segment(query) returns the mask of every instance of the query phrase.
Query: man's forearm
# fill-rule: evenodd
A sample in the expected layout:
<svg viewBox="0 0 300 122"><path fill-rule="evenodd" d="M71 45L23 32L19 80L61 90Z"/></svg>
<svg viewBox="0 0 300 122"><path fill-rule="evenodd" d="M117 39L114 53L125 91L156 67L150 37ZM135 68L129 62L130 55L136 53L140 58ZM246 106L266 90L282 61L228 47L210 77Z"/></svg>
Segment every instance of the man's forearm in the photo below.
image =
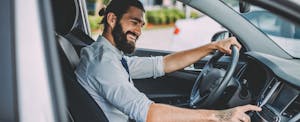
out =
<svg viewBox="0 0 300 122"><path fill-rule="evenodd" d="M213 110L196 110L181 108L163 104L152 104L149 109L147 117L147 122L186 122L184 121L189 122L198 121L205 122L216 121L218 120L215 115L215 111Z"/></svg>
<svg viewBox="0 0 300 122"><path fill-rule="evenodd" d="M214 44L215 43L211 43L200 47L188 50L182 51L176 53L170 54L164 57L164 71L167 73L169 73L183 68L188 66L188 65L192 64L206 56L210 53L216 48Z"/></svg>

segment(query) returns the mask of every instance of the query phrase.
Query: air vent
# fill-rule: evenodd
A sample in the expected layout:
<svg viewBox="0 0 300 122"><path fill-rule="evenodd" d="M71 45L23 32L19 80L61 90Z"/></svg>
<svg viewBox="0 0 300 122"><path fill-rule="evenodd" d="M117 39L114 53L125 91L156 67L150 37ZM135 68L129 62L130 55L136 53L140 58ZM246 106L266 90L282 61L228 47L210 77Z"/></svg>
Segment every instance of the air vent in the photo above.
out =
<svg viewBox="0 0 300 122"><path fill-rule="evenodd" d="M273 87L278 81L276 78L274 78L268 83L267 87L264 92L264 95L265 97L267 93L268 94Z"/></svg>
<svg viewBox="0 0 300 122"><path fill-rule="evenodd" d="M282 114L284 116L288 118L292 118L296 116L298 113L299 115L300 109L300 97L298 94L298 96L290 105Z"/></svg>
<svg viewBox="0 0 300 122"><path fill-rule="evenodd" d="M273 78L268 84L262 94L260 98L259 100L258 98L258 102L257 100L259 106L263 106L265 104L269 101L270 101L271 96L273 95L275 91L278 87L280 84L280 82L275 78Z"/></svg>
<svg viewBox="0 0 300 122"><path fill-rule="evenodd" d="M220 68L224 69L227 69L228 65L227 64L223 64L219 63L215 65L215 69L216 68L222 69Z"/></svg>

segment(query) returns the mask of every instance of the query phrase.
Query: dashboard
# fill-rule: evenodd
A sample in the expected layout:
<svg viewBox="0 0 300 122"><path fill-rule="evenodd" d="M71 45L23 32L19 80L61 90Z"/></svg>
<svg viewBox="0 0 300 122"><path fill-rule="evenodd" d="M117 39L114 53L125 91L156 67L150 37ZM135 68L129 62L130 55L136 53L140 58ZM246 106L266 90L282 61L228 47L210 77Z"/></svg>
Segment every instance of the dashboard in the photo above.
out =
<svg viewBox="0 0 300 122"><path fill-rule="evenodd" d="M253 122L300 122L300 95L300 62L295 62L289 59L284 59L268 55L255 52L248 52L241 55L234 78L238 82L233 82L223 93L222 97L215 103L212 109L224 109L247 104L252 104L261 106L263 110L260 112L253 112L247 113L250 115ZM191 70L183 70L182 72L178 72L165 75L168 77L160 78L155 80L147 79L149 81L142 80L135 82L135 85L143 91L150 98L155 102L173 105L180 107L188 108L190 90L192 87L199 73ZM230 61L230 57L224 55L214 67L218 68L227 69L227 65ZM211 57L207 56L201 61L194 64L194 69L201 69ZM151 84L145 84L147 83L153 83Z"/></svg>
<svg viewBox="0 0 300 122"><path fill-rule="evenodd" d="M294 68L299 68L297 63L294 64L288 60L282 59L268 55L253 52L247 54L248 64L249 65L247 70L242 78L254 82L249 82L249 89L253 95L254 102L252 103L262 107L262 111L256 112L251 113L252 121L265 122L300 122L300 86L300 77L299 72Z"/></svg>

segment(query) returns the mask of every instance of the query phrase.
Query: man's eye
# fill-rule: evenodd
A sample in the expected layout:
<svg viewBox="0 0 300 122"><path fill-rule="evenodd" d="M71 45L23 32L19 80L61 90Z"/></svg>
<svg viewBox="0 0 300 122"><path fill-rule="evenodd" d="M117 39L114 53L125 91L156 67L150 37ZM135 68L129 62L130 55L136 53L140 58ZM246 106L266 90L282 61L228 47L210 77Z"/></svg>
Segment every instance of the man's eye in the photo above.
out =
<svg viewBox="0 0 300 122"><path fill-rule="evenodd" d="M139 23L136 21L130 21L135 25L137 25Z"/></svg>

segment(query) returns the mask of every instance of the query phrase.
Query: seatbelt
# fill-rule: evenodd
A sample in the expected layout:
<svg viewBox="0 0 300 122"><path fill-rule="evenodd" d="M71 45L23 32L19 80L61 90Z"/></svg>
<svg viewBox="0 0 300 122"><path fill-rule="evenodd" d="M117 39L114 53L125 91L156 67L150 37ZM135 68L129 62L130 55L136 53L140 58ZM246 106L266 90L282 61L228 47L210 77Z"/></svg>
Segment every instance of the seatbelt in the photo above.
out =
<svg viewBox="0 0 300 122"><path fill-rule="evenodd" d="M128 65L126 59L123 57L122 56L121 62L123 66L127 72L129 76L128 80L130 83L130 75Z"/></svg>

